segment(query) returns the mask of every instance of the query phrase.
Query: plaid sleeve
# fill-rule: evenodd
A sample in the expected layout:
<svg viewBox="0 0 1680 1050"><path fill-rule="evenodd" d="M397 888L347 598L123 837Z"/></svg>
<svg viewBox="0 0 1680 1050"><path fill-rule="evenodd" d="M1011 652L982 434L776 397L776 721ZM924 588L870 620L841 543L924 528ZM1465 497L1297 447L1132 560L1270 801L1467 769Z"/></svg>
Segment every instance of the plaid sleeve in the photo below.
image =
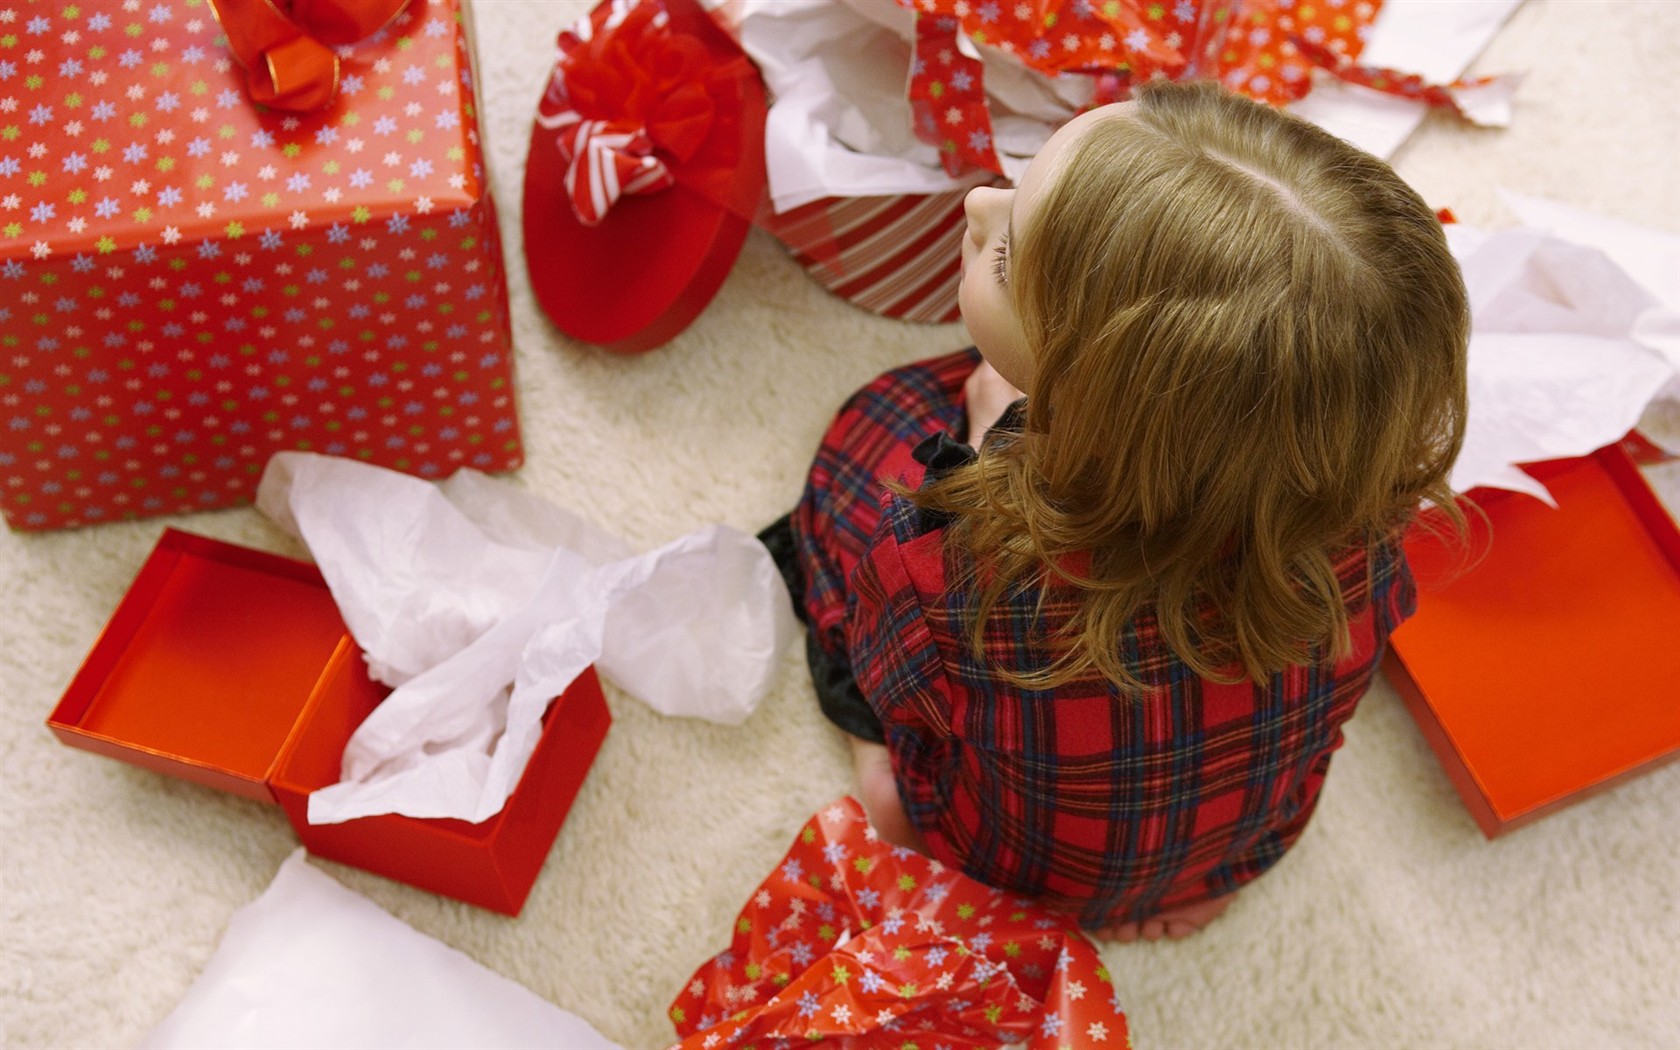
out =
<svg viewBox="0 0 1680 1050"><path fill-rule="evenodd" d="M816 645L837 658L845 653L845 623L848 615L850 576L878 533L886 479L916 484L922 476L921 465L911 457L914 449L931 434L964 432L966 421L961 393L964 382L979 361L978 354L972 348L894 369L878 377L846 401L821 441L791 521L804 588L803 605Z"/></svg>
<svg viewBox="0 0 1680 1050"><path fill-rule="evenodd" d="M926 619L920 594L906 566L904 544L911 548L911 557L939 557L940 531L915 534L903 528L916 514L903 500L888 499L880 528L868 555L859 563L851 579L851 609L848 616L847 642L858 687L882 722L902 800L909 818L924 835L934 828L940 812L950 806L943 789L949 784L948 767L953 758L948 681L944 662Z"/></svg>

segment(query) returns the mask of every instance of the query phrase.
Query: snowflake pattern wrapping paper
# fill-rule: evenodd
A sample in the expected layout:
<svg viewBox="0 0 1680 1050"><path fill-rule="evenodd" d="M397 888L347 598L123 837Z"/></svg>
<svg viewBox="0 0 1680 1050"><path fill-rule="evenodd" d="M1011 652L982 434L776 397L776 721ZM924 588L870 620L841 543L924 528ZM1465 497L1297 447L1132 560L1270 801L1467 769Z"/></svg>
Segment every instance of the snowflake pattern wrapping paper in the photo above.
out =
<svg viewBox="0 0 1680 1050"><path fill-rule="evenodd" d="M521 462L503 257L480 151L467 34L456 0L419 0L368 40L341 49L340 96L320 112L293 115L254 105L206 0L101 0L79 3L0 0L0 509L14 529L47 529L248 502L272 451L302 449L352 457L427 477L442 477L462 465L495 472Z"/></svg>
<svg viewBox="0 0 1680 1050"><path fill-rule="evenodd" d="M1493 77L1436 86L1401 71L1360 67L1356 63L1382 6L1382 0L897 0L915 13L915 52L908 91L917 136L937 148L947 172L954 175L973 167L1003 173L992 137L992 113L975 44L997 50L1047 78L1080 73L1094 79L1092 105L1126 98L1131 85L1153 77L1218 80L1233 92L1279 107L1308 95L1316 70L1376 91L1455 110L1468 118L1503 123L1495 111L1507 104L1514 80L1495 87Z"/></svg>
<svg viewBox="0 0 1680 1050"><path fill-rule="evenodd" d="M1382 0L978 0L898 0L917 13L916 50L909 91L918 136L939 148L947 170L954 174L971 166L1002 172L992 145L990 113L979 58L965 53L958 32L974 43L997 49L1043 75L1088 74L1096 78L1094 104L1125 98L1130 84L1158 75L1176 79L1217 79L1233 91L1273 105L1283 105L1307 94L1318 55L1349 62L1358 56ZM1296 47L1303 40L1317 47L1311 58Z"/></svg>
<svg viewBox="0 0 1680 1050"><path fill-rule="evenodd" d="M820 1041L841 1047L911 1050L1019 1044L1039 1050L1067 1047L1130 1047L1128 1024L1108 972L1071 917L1054 915L1020 899L992 890L913 851L891 847L878 839L857 802L849 796L825 808L805 825L779 867L764 881L737 918L731 947L700 967L669 1009L684 1050L796 1047Z"/></svg>

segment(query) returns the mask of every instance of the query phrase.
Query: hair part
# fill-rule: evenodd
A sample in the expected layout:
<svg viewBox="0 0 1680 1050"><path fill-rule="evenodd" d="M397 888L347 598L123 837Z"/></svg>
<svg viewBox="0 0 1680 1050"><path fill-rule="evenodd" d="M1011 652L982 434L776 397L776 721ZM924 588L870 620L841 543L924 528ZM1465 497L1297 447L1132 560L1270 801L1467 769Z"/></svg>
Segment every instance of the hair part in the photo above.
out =
<svg viewBox="0 0 1680 1050"><path fill-rule="evenodd" d="M990 608L1012 589L1033 584L1074 589L1076 612L1048 641L1055 660L1038 673L1002 672L1020 685L1050 686L1096 672L1133 691L1140 683L1120 652L1121 633L1140 611L1151 606L1164 640L1197 674L1217 680L1260 679L1295 664L1345 653L1348 617L1334 566L1337 556L1396 536L1426 499L1455 514L1447 475L1463 441L1469 308L1461 277L1435 215L1386 163L1312 125L1204 83L1143 85L1132 113L1098 121L1064 151L1011 249L1011 291L1035 365L1023 434L1014 441L989 442L977 460L914 495L919 504L953 514L948 549L970 554L980 587L970 632L977 651Z"/></svg>

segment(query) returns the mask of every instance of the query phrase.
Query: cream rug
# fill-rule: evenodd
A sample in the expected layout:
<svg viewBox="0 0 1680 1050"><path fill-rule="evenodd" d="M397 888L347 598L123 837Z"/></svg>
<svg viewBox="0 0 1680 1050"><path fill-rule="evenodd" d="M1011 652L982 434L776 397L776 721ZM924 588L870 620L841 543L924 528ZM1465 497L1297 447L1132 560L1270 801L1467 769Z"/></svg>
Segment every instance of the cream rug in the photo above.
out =
<svg viewBox="0 0 1680 1050"><path fill-rule="evenodd" d="M1105 949L1140 1047L1425 1046L1680 1047L1680 765L1658 771L1491 844L1482 838L1391 689L1379 683L1352 722L1316 819L1296 850L1205 933L1185 943ZM166 523L243 544L296 552L267 521L245 509L42 535L0 534L0 580L8 600L0 667L0 1037L5 1046L131 1046L174 1007L210 956L231 914L267 887L296 840L279 811L61 747L42 723ZM510 265L527 459L520 482L647 549L714 520L753 531L792 504L822 427L845 394L886 367L960 346L961 328L908 326L868 315L819 291L771 238L755 232L718 300L675 344L641 357L615 357L567 341L544 322L525 284L517 209L528 122L549 71L554 34L589 5L488 0L478 6L485 111ZM815 808L852 789L843 747L816 710L802 661L791 655L770 698L738 729L662 717L617 693L609 697L616 722L521 918L513 921L336 865L328 871L403 919L636 1048L670 1041L664 1007L695 967L725 945L733 915ZM1493 191L1499 185L1680 233L1680 5L1666 0L1529 0L1474 68L1529 71L1510 130L1477 131L1434 117L1400 150L1395 163L1430 202L1484 227L1509 225ZM1680 509L1680 468L1652 473Z"/></svg>

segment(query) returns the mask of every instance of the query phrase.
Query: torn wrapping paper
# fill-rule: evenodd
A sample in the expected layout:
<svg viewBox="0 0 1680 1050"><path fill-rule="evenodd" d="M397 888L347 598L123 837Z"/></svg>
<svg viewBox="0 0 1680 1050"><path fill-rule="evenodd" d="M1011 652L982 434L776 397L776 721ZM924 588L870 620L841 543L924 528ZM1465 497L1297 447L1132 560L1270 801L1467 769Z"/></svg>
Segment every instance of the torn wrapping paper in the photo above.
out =
<svg viewBox="0 0 1680 1050"><path fill-rule="evenodd" d="M1017 44L1009 33L998 40L1030 58L1037 45L1056 44L1036 68L956 31L956 4L930 0L926 10L951 9L949 26L888 0L703 0L757 61L774 99L765 128L765 145L772 209L758 221L785 243L810 276L830 292L883 316L923 322L956 321L965 193L978 184L1004 184L1022 172L1052 131L1084 107L1115 94L1120 78L1057 72L1066 54L1101 55L1105 37L1118 49L1120 37L1108 32L1066 32L1068 22L1131 15L1197 38L1194 44L1178 39L1184 69L1196 75L1220 75L1251 96L1296 98L1292 110L1379 156L1389 156L1425 115L1426 103L1362 88L1324 73L1304 99L1307 66L1283 54L1284 37L1319 40L1343 56L1364 41L1362 58L1416 70L1431 80L1452 79L1482 49L1519 0L1392 0L1379 4L1250 3L1247 9L1270 21L1238 33L1218 15L1245 8L1232 0L1189 0L1183 4L1121 3L1097 7L1053 0L968 4L969 19L983 37L990 18L1016 20L1037 11L1057 25ZM930 134L914 114L937 119L984 120L965 134ZM976 150L977 165L953 177L943 163L964 150ZM1483 94L1509 92L1510 82L1475 89Z"/></svg>
<svg viewBox="0 0 1680 1050"><path fill-rule="evenodd" d="M985 182L992 170L1016 179L1055 128L1091 103L1123 96L1125 85L1150 73L1219 78L1235 91L1295 108L1298 113L1380 156L1390 155L1423 117L1429 103L1400 77L1382 78L1382 71L1344 67L1343 59L1408 71L1432 83L1453 81L1488 42L1520 0L1392 0L1342 4L1224 0L1094 5L1073 0L1032 0L1028 3L927 1L910 7L876 0L707 0L736 31L774 98L765 130L772 206L780 213L823 198L952 192ZM1496 122L1515 82L1457 84L1447 100L1475 117ZM1323 63L1336 62L1334 74L1304 56L1297 42L1325 49ZM948 175L943 157L964 156L969 167L960 175ZM1362 79L1393 94L1344 81Z"/></svg>
<svg viewBox="0 0 1680 1050"><path fill-rule="evenodd" d="M580 1018L481 965L461 952L420 933L308 864L300 847L287 858L267 891L233 915L216 951L178 1006L139 1043L148 1050L325 1047L566 1047L581 1050L616 1050L617 1046Z"/></svg>
<svg viewBox="0 0 1680 1050"><path fill-rule="evenodd" d="M885 1048L1019 1044L1034 1048L1130 1046L1127 1021L1110 976L1074 920L992 890L920 854L880 842L856 800L846 797L825 808L806 824L778 868L761 884L737 919L730 947L698 969L669 1009L683 1050L837 1038L844 1047Z"/></svg>
<svg viewBox="0 0 1680 1050"><path fill-rule="evenodd" d="M784 212L825 197L939 194L984 183L990 177L982 171L956 180L944 173L936 150L915 137L904 86L911 59L911 14L890 3L850 4L827 0L749 0L727 9L743 47L758 66L773 100L766 122L765 149L770 197L775 211ZM1073 114L1077 102L1057 104L1057 124ZM1031 136L1021 147L1035 152L1049 132Z"/></svg>
<svg viewBox="0 0 1680 1050"><path fill-rule="evenodd" d="M731 724L745 720L768 689L797 626L784 585L767 551L752 537L721 526L707 527L643 555L629 557L626 545L587 522L503 482L465 471L441 486L353 461L305 453L274 456L259 486L258 508L307 544L375 677L396 687L352 737L344 755L344 781L310 795L310 822L331 823L381 813L482 821L500 810L534 749L548 702L591 664L632 695L664 714L694 716Z"/></svg>
<svg viewBox="0 0 1680 1050"><path fill-rule="evenodd" d="M1358 59L1364 67L1403 69L1436 83L1453 81L1463 73L1520 4L1522 0L1386 0ZM1429 107L1421 101L1372 91L1348 80L1323 77L1311 93L1288 106L1290 111L1381 157L1390 157L1423 119ZM1487 91L1473 91L1468 99L1460 92L1459 104L1473 107L1492 106L1495 111L1481 114L1481 119L1494 124L1506 116L1497 107L1507 105L1518 78L1513 77Z"/></svg>
<svg viewBox="0 0 1680 1050"><path fill-rule="evenodd" d="M1448 241L1462 268L1471 303L1473 325L1469 353L1469 413L1464 446L1451 476L1456 491L1485 486L1524 491L1551 502L1544 486L1515 465L1583 455L1618 441L1636 426L1653 399L1679 391L1680 340L1671 346L1664 338L1677 332L1675 303L1663 303L1654 289L1635 279L1607 252L1524 227L1495 233L1449 223ZM1638 251L1661 245L1661 235L1627 236L1626 224L1607 224L1575 211L1569 217L1570 233L1630 258L1661 259L1661 251ZM1672 294L1658 264L1641 263L1649 282Z"/></svg>
<svg viewBox="0 0 1680 1050"><path fill-rule="evenodd" d="M1300 0L1180 0L1170 6L1148 0L1124 0L1096 5L1084 0L1034 0L1030 3L978 5L965 0L898 0L915 11L915 53L909 92L918 137L938 148L946 171L955 174L972 167L1013 175L993 141L993 104L987 88L988 68L980 52L999 54L1052 81L1088 80L1093 105L1127 98L1133 85L1155 77L1216 80L1234 92L1279 107L1308 95L1319 71L1364 88L1426 105L1451 108L1468 119L1501 117L1494 95L1508 96L1515 84L1485 78L1472 83L1432 84L1419 75L1359 64L1358 57L1384 3L1375 0L1350 4Z"/></svg>

